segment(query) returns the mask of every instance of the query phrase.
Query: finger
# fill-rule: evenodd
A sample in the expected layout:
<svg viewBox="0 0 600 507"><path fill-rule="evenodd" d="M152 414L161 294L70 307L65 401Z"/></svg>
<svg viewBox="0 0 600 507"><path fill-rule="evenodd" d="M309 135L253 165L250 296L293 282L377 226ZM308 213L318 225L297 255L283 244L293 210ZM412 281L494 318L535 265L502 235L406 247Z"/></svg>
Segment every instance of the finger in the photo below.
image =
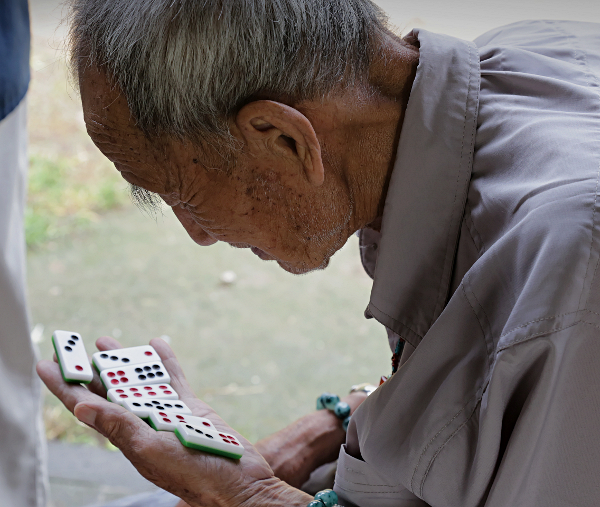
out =
<svg viewBox="0 0 600 507"><path fill-rule="evenodd" d="M107 391L102 382L100 376L98 372L94 366L92 366L93 378L91 382L87 386L88 389L95 394L105 399L107 395Z"/></svg>
<svg viewBox="0 0 600 507"><path fill-rule="evenodd" d="M160 338L155 338L149 342L158 353L171 378L171 385L180 396L182 398L196 398L196 397L188 382L182 369L173 351L167 343Z"/></svg>
<svg viewBox="0 0 600 507"><path fill-rule="evenodd" d="M99 375L92 362L90 356L88 356L88 360L92 366L93 379L90 383L85 386L92 392L102 397L106 398L106 390L103 385L100 379ZM58 360L55 352L53 355L53 362L58 364Z"/></svg>
<svg viewBox="0 0 600 507"><path fill-rule="evenodd" d="M42 360L37 364L36 369L39 376L51 392L61 400L67 409L73 412L76 404L85 400L101 400L101 398L79 384L71 384L64 381L58 364L52 362L47 360Z"/></svg>
<svg viewBox="0 0 600 507"><path fill-rule="evenodd" d="M117 340L111 337L107 336L103 336L96 340L96 346L99 351L115 350L123 347Z"/></svg>
<svg viewBox="0 0 600 507"><path fill-rule="evenodd" d="M82 422L95 429L109 439L114 445L123 450L139 447L141 443L150 439L156 432L139 418L119 405L105 400L88 398L77 403L74 407L74 415Z"/></svg>
<svg viewBox="0 0 600 507"><path fill-rule="evenodd" d="M58 397L68 410L72 412L79 420L90 426L109 438L114 445L127 447L126 442L140 434L145 435L150 433L150 428L139 418L119 405L107 401L92 393L81 385L65 383L57 365L49 361L40 361L36 367L39 376L53 394Z"/></svg>
<svg viewBox="0 0 600 507"><path fill-rule="evenodd" d="M106 399L107 391L101 380L98 372L94 366L93 369L93 379L87 387L90 391ZM111 337L105 336L97 339L96 346L99 351L116 350L124 347L119 342Z"/></svg>
<svg viewBox="0 0 600 507"><path fill-rule="evenodd" d="M88 389L95 394L103 398L107 397L107 391L100 378L99 372L97 371L90 357L90 363L92 364L93 378L91 382L87 386ZM104 337L100 337L96 342L96 346L99 351L113 350L115 349L122 348L118 341L111 337L106 336Z"/></svg>
<svg viewBox="0 0 600 507"><path fill-rule="evenodd" d="M155 348L167 370L171 378L171 385L180 396L180 397L192 410L194 415L209 418L214 425L220 430L234 433L241 442L250 444L244 437L236 432L206 403L198 398L192 390L172 349L165 341L160 338L155 338L149 342Z"/></svg>
<svg viewBox="0 0 600 507"><path fill-rule="evenodd" d="M173 433L154 430L139 418L117 404L101 401L86 401L78 403L74 409L74 414L79 420L95 429L107 438L114 445L121 450L124 455L144 477L165 490L172 486L173 480L164 480L170 475L159 473L165 466L165 457L172 457L174 463L180 463L182 456L187 457L190 451L183 448Z"/></svg>

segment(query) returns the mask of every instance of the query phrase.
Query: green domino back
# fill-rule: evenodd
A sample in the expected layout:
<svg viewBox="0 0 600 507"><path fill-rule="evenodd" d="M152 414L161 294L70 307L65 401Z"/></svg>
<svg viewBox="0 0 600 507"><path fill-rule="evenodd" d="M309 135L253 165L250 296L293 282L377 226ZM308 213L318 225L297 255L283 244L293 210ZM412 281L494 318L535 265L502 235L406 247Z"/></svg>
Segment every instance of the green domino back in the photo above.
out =
<svg viewBox="0 0 600 507"><path fill-rule="evenodd" d="M52 342L53 346L57 359L62 377L65 382L70 383L79 383L88 384L92 381L85 381L74 379L67 378L63 369L58 352L54 337L54 335L52 335Z"/></svg>
<svg viewBox="0 0 600 507"><path fill-rule="evenodd" d="M242 454L237 454L208 447L199 444L188 442L182 434L181 434L176 427L175 434L183 445L189 448L209 453L223 456L234 459L240 459Z"/></svg>

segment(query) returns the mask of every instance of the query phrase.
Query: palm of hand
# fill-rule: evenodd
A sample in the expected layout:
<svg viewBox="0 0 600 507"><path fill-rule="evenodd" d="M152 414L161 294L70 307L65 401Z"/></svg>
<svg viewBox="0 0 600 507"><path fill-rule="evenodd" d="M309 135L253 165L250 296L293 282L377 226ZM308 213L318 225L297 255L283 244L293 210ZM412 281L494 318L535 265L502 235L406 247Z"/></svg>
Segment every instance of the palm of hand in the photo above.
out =
<svg viewBox="0 0 600 507"><path fill-rule="evenodd" d="M80 419L107 437L132 463L143 476L155 484L179 497L193 507L232 506L253 505L252 497L259 491L266 491L278 484L269 465L252 444L226 424L211 407L197 398L191 389L172 350L163 340L155 339L150 342L160 355L171 378L171 384L195 415L210 419L218 430L235 435L245 448L243 457L238 461L189 449L183 446L173 433L154 430L137 417L122 407L106 400L106 392L96 372L94 379L88 388L63 382L58 365L49 361L41 361L38 365L38 373L51 391ZM100 338L97 342L98 350L108 350L122 348L120 344L112 338Z"/></svg>

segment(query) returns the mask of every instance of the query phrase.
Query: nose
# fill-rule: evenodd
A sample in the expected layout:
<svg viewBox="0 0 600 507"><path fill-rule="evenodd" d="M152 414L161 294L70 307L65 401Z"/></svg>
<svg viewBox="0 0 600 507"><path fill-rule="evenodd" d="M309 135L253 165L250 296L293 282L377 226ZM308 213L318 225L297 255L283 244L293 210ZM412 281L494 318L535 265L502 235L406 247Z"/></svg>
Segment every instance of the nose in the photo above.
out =
<svg viewBox="0 0 600 507"><path fill-rule="evenodd" d="M178 205L171 207L174 213L193 241L194 240L198 245L205 246L210 246L218 241L211 236L199 225L196 222L190 214L188 210L182 208Z"/></svg>

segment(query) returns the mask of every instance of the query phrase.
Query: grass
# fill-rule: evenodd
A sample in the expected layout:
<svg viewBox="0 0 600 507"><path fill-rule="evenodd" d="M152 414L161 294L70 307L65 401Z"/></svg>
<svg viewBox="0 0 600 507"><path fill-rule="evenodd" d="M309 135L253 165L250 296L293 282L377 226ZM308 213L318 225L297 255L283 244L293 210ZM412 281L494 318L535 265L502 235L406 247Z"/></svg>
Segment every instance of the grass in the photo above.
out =
<svg viewBox="0 0 600 507"><path fill-rule="evenodd" d="M28 248L38 247L49 241L83 229L90 224L97 221L100 213L119 207L127 200L123 182L115 172L104 171L97 175L91 183L89 175L84 179L79 177L79 164L64 158L50 158L34 154L29 158L28 199L25 214L25 234Z"/></svg>
<svg viewBox="0 0 600 507"><path fill-rule="evenodd" d="M126 185L112 166L92 143L86 133L78 94L71 84L63 51L50 47L47 40L32 38L32 79L27 97L28 105L29 160L28 197L25 213L25 230L28 249L43 247L50 242L85 229L97 221L102 213L119 207L128 202Z"/></svg>

